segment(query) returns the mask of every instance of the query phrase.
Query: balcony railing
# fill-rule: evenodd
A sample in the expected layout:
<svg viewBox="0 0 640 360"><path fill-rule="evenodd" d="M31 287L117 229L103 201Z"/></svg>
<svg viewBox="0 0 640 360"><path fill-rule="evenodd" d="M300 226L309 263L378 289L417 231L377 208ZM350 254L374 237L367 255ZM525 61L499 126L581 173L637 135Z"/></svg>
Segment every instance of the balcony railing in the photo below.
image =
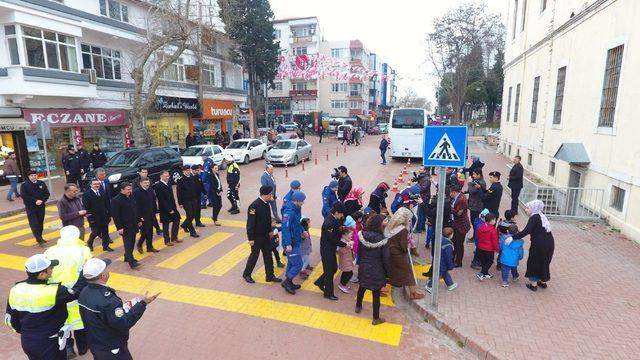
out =
<svg viewBox="0 0 640 360"><path fill-rule="evenodd" d="M313 99L317 98L318 94L318 90L292 90L289 92L289 96L293 99L299 99L304 98Z"/></svg>

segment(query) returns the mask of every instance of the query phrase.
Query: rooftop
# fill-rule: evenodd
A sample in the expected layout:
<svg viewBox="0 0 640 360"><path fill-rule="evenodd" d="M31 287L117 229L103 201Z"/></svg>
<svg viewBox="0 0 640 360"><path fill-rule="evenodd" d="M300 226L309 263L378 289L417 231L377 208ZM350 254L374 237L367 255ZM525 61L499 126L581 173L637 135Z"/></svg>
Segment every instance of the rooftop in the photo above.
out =
<svg viewBox="0 0 640 360"><path fill-rule="evenodd" d="M273 21L274 25L276 23L283 23L293 21L311 19L316 19L317 21L317 17L315 16L309 16L307 17L297 17L278 19Z"/></svg>

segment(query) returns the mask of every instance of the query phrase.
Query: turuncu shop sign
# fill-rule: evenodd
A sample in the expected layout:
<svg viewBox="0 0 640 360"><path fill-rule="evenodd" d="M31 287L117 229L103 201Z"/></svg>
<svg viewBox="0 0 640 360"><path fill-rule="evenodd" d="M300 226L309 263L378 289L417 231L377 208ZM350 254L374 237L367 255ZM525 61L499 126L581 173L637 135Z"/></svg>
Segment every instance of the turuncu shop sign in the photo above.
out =
<svg viewBox="0 0 640 360"><path fill-rule="evenodd" d="M225 120L232 119L234 114L234 106L232 101L219 100L205 99L203 102L203 118L213 120Z"/></svg>

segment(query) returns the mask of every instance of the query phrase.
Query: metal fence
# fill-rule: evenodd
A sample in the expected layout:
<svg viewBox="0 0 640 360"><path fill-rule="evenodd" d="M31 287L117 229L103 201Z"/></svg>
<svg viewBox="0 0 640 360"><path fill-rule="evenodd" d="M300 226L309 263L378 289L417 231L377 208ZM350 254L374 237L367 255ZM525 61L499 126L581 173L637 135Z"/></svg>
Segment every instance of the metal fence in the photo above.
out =
<svg viewBox="0 0 640 360"><path fill-rule="evenodd" d="M604 189L595 189L575 187L560 187L540 185L525 177L523 177L523 188L519 197L520 203L525 204L536 199L542 200L545 204L544 213L549 217L585 219L597 219L601 218L604 201ZM507 165L507 175L512 166ZM510 192L510 188L506 187L507 192Z"/></svg>
<svg viewBox="0 0 640 360"><path fill-rule="evenodd" d="M468 136L486 136L489 134L494 133L499 130L499 128L483 127L477 127L469 126L468 129Z"/></svg>

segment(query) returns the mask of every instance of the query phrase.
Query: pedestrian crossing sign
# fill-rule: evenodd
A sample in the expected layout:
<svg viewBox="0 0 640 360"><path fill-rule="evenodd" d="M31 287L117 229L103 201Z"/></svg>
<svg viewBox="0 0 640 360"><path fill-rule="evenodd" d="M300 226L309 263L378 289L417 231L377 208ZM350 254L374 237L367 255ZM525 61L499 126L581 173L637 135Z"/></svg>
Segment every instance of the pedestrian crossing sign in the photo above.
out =
<svg viewBox="0 0 640 360"><path fill-rule="evenodd" d="M467 126L440 126L434 125L425 127L424 136L423 166L450 167L460 168L465 166L466 155L467 151Z"/></svg>

